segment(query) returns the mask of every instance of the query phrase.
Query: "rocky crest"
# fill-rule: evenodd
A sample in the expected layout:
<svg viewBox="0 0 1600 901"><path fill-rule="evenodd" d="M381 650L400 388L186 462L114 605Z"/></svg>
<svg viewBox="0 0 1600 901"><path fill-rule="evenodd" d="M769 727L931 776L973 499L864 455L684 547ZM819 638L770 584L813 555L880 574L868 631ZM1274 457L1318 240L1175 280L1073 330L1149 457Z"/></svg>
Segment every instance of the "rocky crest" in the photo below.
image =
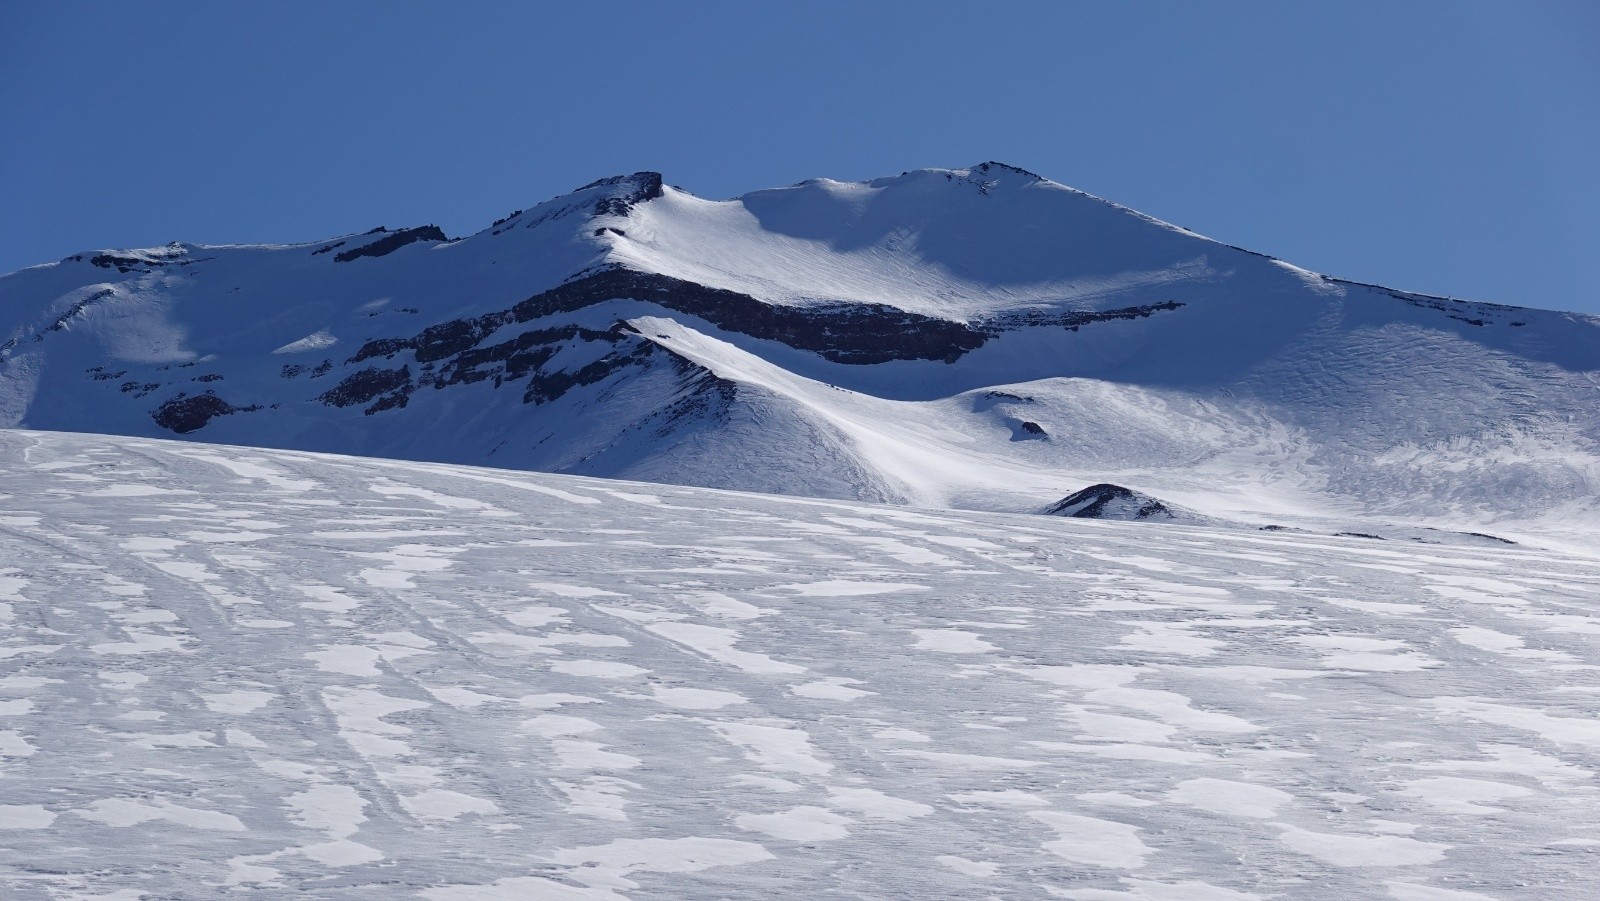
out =
<svg viewBox="0 0 1600 901"><path fill-rule="evenodd" d="M200 429L216 417L235 413L252 412L261 409L259 405L234 406L210 391L197 395L189 396L182 394L161 404L151 416L159 426L178 434L186 434Z"/></svg>
<svg viewBox="0 0 1600 901"><path fill-rule="evenodd" d="M1099 483L1080 490L1045 508L1042 512L1047 515L1089 519L1145 520L1173 520L1178 518L1173 509L1154 497L1115 484Z"/></svg>
<svg viewBox="0 0 1600 901"><path fill-rule="evenodd" d="M363 257L381 257L410 244L421 241L436 242L443 242L449 239L435 224L390 232L380 227L379 232L386 232L383 237L364 245L335 254L334 260L341 263L350 261Z"/></svg>

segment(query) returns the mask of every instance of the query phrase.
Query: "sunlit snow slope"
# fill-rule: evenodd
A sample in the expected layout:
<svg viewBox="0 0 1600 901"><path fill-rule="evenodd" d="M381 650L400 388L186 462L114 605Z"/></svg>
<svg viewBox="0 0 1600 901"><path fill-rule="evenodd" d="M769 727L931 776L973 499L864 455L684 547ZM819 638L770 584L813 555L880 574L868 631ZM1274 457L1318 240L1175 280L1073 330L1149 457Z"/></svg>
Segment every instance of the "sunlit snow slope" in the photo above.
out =
<svg viewBox="0 0 1600 901"><path fill-rule="evenodd" d="M1361 519L1517 535L1592 536L1600 526L1600 319L1447 299L1340 281L1214 241L1009 166L991 163L852 183L818 180L720 202L698 198L646 173L603 180L452 241L431 226L283 246L174 245L146 250L89 252L0 278L0 426L116 433L528 469L834 498L1007 511L1037 511L1092 483L1117 484L1203 515L1266 525Z"/></svg>
<svg viewBox="0 0 1600 901"><path fill-rule="evenodd" d="M1600 570L1596 560L1509 546L1476 547L911 509L514 472L110 437L6 430L0 437L0 888L6 898L370 897L448 899L842 898L1313 899L1579 899L1600 896L1600 720L1596 719Z"/></svg>

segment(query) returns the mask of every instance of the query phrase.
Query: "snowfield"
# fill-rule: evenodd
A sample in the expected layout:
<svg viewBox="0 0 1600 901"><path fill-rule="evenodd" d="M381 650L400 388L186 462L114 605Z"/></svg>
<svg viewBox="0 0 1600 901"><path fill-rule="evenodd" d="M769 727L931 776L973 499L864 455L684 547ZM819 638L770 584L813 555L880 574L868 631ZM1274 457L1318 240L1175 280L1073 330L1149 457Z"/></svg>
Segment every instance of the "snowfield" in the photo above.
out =
<svg viewBox="0 0 1600 901"><path fill-rule="evenodd" d="M1573 551L1440 534L1438 544L1223 526L1153 525L924 509L122 437L0 430L0 883L7 898L406 897L429 899L807 898L1350 899L1421 901L1600 897L1599 559Z"/></svg>

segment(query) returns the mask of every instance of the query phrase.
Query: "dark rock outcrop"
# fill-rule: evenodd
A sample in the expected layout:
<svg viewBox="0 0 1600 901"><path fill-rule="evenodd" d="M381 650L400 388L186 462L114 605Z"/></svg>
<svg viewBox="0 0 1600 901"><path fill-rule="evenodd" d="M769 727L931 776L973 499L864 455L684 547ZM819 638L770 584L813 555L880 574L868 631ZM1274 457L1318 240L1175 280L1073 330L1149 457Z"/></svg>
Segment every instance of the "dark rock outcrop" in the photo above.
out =
<svg viewBox="0 0 1600 901"><path fill-rule="evenodd" d="M93 265L102 268L114 268L121 273L126 273L135 271L142 272L150 271L147 267L161 264L133 257L122 256L113 254L97 254L88 261Z"/></svg>
<svg viewBox="0 0 1600 901"><path fill-rule="evenodd" d="M516 321L527 321L557 313L574 311L611 299L630 299L651 302L675 311L698 317L724 329L810 351L836 362L867 364L902 359L953 360L983 344L987 336L963 323L907 312L882 304L835 303L802 308L776 306L737 292L704 286L677 278L611 267L534 296L516 305L511 312Z"/></svg>
<svg viewBox="0 0 1600 901"><path fill-rule="evenodd" d="M162 267L175 266L189 266L210 258L188 259L189 248L181 243L175 242L155 249L96 254L88 260L92 266L109 269L114 268L120 273L138 272L147 273ZM81 260L82 254L68 259Z"/></svg>
<svg viewBox="0 0 1600 901"><path fill-rule="evenodd" d="M365 368L346 377L338 385L319 396L318 400L329 406L342 407L368 403L382 395L390 395L365 411L369 414L382 410L406 406L405 396L410 394L414 387L411 381L411 372L409 366L403 366L399 369L381 369L374 367Z"/></svg>
<svg viewBox="0 0 1600 901"><path fill-rule="evenodd" d="M594 216L610 215L627 216L636 204L662 197L663 179L659 172L641 171L631 175L619 176L598 180L582 187L579 191L602 187L627 186L630 190L604 197L595 204Z"/></svg>
<svg viewBox="0 0 1600 901"><path fill-rule="evenodd" d="M656 351L656 345L640 341L630 348L614 352L573 371L562 370L534 372L523 397L524 402L537 405L557 400L575 388L595 384L622 370L644 364Z"/></svg>
<svg viewBox="0 0 1600 901"><path fill-rule="evenodd" d="M47 332L61 331L67 328L70 322L84 312L88 307L97 302L113 296L117 293L112 289L103 289L75 303L52 323L43 330ZM35 336L36 341L43 341L43 332Z"/></svg>
<svg viewBox="0 0 1600 901"><path fill-rule="evenodd" d="M188 396L181 394L163 403L153 412L152 417L157 425L179 434L185 434L198 430L218 416L260 410L260 405L241 407L230 404L210 391L198 395Z"/></svg>
<svg viewBox="0 0 1600 901"><path fill-rule="evenodd" d="M414 349L418 362L438 361L471 348L501 327L561 313L573 312L608 300L629 299L645 301L707 320L720 328L814 352L834 362L865 364L912 359L953 361L986 341L990 334L962 323L904 311L887 305L839 303L800 308L773 306L748 295L665 276L615 267L594 272L526 299L509 310L432 326L412 338L379 339L363 345L349 363Z"/></svg>
<svg viewBox="0 0 1600 901"><path fill-rule="evenodd" d="M433 224L384 234L381 238L365 245L335 254L334 258L336 262L348 262L361 257L381 257L410 244L420 241L443 242L449 240L441 229Z"/></svg>
<svg viewBox="0 0 1600 901"><path fill-rule="evenodd" d="M1156 498L1111 483L1099 483L1078 491L1047 507L1042 512L1046 514L1076 518L1116 519L1120 520L1179 519L1174 510Z"/></svg>
<svg viewBox="0 0 1600 901"><path fill-rule="evenodd" d="M1173 311L1182 308L1185 304L1169 301L1160 303L1100 311L1071 311L1057 312L1038 310L1027 310L1006 312L983 322L987 332L991 334L1027 327L1060 327L1070 331L1078 331L1080 327L1093 323L1147 318L1159 312Z"/></svg>

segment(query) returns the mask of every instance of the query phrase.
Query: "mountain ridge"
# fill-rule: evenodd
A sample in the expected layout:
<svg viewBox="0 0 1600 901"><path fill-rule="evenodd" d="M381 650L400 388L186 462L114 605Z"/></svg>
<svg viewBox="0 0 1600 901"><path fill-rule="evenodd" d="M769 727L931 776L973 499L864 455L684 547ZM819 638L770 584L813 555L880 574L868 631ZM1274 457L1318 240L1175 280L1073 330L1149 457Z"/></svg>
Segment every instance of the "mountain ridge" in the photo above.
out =
<svg viewBox="0 0 1600 901"><path fill-rule="evenodd" d="M667 185L661 172L643 170L633 173L599 178L528 208L518 209L475 232L451 238L434 224L391 229L386 226L306 241L202 244L182 240L144 248L106 247L82 250L59 259L26 266L8 275L87 260L101 266L136 263L171 264L163 259L177 251L252 249L287 249L318 245L318 253L333 251L336 242L346 242L375 234L426 233L434 243L453 244L485 234L501 234L520 224L531 228L585 206L585 201L562 203L568 199L601 189L626 185L634 189L627 195L599 197L598 205L624 214L636 204L661 197L666 188L693 197L684 189ZM919 175L949 176L952 181L959 174L997 170L1025 177L1030 183L1043 183L1150 224L1224 249L1289 266L1282 258L1211 237L1084 190L1060 183L1021 167L994 160L956 169L918 169L858 182L844 182L826 178L811 178L783 187L753 190L716 203L739 203L753 197L821 185L885 187ZM1391 287L1375 282L1314 272L1315 277L1333 284L1381 290L1422 300L1555 314L1600 323L1600 315L1517 304L1507 304ZM552 206L557 208L529 222L519 222L525 215ZM177 264L188 265L199 261L187 260Z"/></svg>
<svg viewBox="0 0 1600 901"><path fill-rule="evenodd" d="M194 245L90 251L0 278L0 426L120 433L655 480L693 485L994 510L1031 510L1089 485L1112 482L1208 515L1259 524L1296 516L1400 519L1420 525L1569 530L1598 529L1600 318L1403 292L1320 275L1256 252L1231 247L1020 169L992 162L962 169L925 169L858 183L816 179L720 202L699 199L649 171L601 179L455 239L431 225L282 245Z"/></svg>

